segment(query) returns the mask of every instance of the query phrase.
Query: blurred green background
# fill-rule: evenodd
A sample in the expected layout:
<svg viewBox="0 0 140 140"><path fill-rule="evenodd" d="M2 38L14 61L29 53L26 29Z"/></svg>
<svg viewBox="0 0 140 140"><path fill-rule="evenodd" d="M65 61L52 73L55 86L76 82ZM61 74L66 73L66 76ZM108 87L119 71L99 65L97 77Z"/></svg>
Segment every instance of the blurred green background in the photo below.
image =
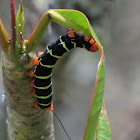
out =
<svg viewBox="0 0 140 140"><path fill-rule="evenodd" d="M38 0L23 0L25 16L25 38L27 39L31 33L44 12L49 9L76 9L84 13L88 18L92 26L104 47L106 62L105 89L104 95L112 133L112 140L140 140L140 90L139 86L140 80L140 73L139 75L140 67L140 38L139 40L140 32L140 0L119 0L115 1L111 0ZM97 65L100 57L98 53L99 52L93 53L88 52L83 49L75 49L64 55L57 63L53 71L54 106L54 108L64 125L67 131L73 140L78 140L82 139L87 122L90 105L92 99L96 75ZM55 41L61 34L66 34L68 30L61 26L51 22L48 27L38 47L37 52L45 49L46 45ZM0 140L6 140L6 105L3 94L4 90L2 84L2 74L0 74ZM0 17L9 33L10 35L10 0L0 0ZM56 134L56 140L63 140L67 139L57 119L54 117L55 130ZM20 0L15 0L17 10Z"/></svg>

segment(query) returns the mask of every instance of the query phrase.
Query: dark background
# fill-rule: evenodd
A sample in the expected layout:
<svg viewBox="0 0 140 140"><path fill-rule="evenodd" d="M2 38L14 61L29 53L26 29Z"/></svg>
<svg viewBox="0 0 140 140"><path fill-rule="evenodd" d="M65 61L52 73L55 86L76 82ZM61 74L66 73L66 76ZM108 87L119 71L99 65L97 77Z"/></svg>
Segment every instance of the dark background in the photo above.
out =
<svg viewBox="0 0 140 140"><path fill-rule="evenodd" d="M112 140L140 140L140 85L139 87L140 79L140 73L139 75L140 67L140 15L140 0L73 0L24 0L25 22L25 38L28 38L42 15L45 11L51 8L56 9L64 8L65 9L76 9L84 13L89 19L89 20L101 42L104 48L106 59L105 91L104 95L112 133ZM97 65L100 57L98 53L88 53L83 49L74 49L69 53L64 55L62 59L58 61L53 71L54 104L54 108L72 139L78 140L82 139L84 132L87 120L95 82ZM38 47L37 51L44 50L47 44L55 41L61 35L67 33L67 29L51 22L46 31ZM2 84L2 75L0 75L0 127L0 139L5 140L6 136L6 106L3 97L4 90ZM0 17L9 33L10 35L10 0L0 0ZM67 139L58 121L54 118L56 136L56 140ZM20 0L15 0L17 10Z"/></svg>

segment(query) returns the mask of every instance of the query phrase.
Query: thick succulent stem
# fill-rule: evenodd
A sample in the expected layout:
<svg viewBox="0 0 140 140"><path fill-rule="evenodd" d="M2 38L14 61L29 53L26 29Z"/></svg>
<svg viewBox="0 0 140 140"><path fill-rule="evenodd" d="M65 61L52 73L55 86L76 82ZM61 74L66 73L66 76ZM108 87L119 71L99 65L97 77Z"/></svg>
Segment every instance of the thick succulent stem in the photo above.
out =
<svg viewBox="0 0 140 140"><path fill-rule="evenodd" d="M25 65L16 64L11 62L7 60L5 56L3 55L2 57L3 81L5 89L6 98L7 104L7 108L8 124L7 122L8 128L7 126L8 132L8 140L54 140L54 134L53 119L53 115L51 111L47 111L35 108L33 105L34 101L35 103L35 98L30 95L30 92L34 89L27 84L33 79L28 76L27 75L27 71L33 67L32 62L31 64L32 58L29 59L30 63Z"/></svg>

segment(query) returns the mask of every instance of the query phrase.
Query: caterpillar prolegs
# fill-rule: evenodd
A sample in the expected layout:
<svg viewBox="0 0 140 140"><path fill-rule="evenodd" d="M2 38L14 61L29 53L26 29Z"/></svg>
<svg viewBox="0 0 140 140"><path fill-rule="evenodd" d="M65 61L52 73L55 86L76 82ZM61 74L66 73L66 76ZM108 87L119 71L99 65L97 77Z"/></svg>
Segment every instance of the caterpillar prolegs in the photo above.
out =
<svg viewBox="0 0 140 140"><path fill-rule="evenodd" d="M77 33L72 30L70 30L68 34L60 36L60 38L55 42L47 46L47 47L43 53L44 54L39 54L39 58L38 59L34 59L33 62L36 66L37 65L36 69L34 71L35 78L34 79L34 85L33 84L33 82L31 85L36 87L35 88L35 92L37 100L37 103L35 104L36 108L38 106L42 109L49 110L53 110L52 95L53 97L52 83L51 79L52 75L52 70L55 65L56 61L66 52L70 51L73 47L74 48L78 47L87 49L89 51L94 52L98 50L98 48L97 44L94 39L91 38ZM33 91L32 95L34 93Z"/></svg>

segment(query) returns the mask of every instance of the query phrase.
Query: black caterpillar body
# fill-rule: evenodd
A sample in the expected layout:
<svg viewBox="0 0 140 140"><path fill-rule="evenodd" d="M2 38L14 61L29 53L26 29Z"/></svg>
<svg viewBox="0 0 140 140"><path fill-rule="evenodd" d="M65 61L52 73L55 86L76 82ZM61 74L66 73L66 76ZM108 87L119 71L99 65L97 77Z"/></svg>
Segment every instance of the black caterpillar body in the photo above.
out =
<svg viewBox="0 0 140 140"><path fill-rule="evenodd" d="M97 44L98 43L95 43L93 39L89 38L90 39L86 39L84 35L80 34L70 31L68 34L60 36L60 37L56 42L49 45L47 47L44 52L38 59L40 62L39 64L34 71L35 77L34 81L35 89L35 93L37 98L38 106L42 109L46 109L50 107L52 102L52 96L53 94L51 77L52 75L52 70L55 65L56 61L66 52L70 51L73 48L77 47L84 48L90 51L94 50L93 52L97 50L98 49ZM89 41L92 40L91 42ZM91 49L92 48L94 49Z"/></svg>

